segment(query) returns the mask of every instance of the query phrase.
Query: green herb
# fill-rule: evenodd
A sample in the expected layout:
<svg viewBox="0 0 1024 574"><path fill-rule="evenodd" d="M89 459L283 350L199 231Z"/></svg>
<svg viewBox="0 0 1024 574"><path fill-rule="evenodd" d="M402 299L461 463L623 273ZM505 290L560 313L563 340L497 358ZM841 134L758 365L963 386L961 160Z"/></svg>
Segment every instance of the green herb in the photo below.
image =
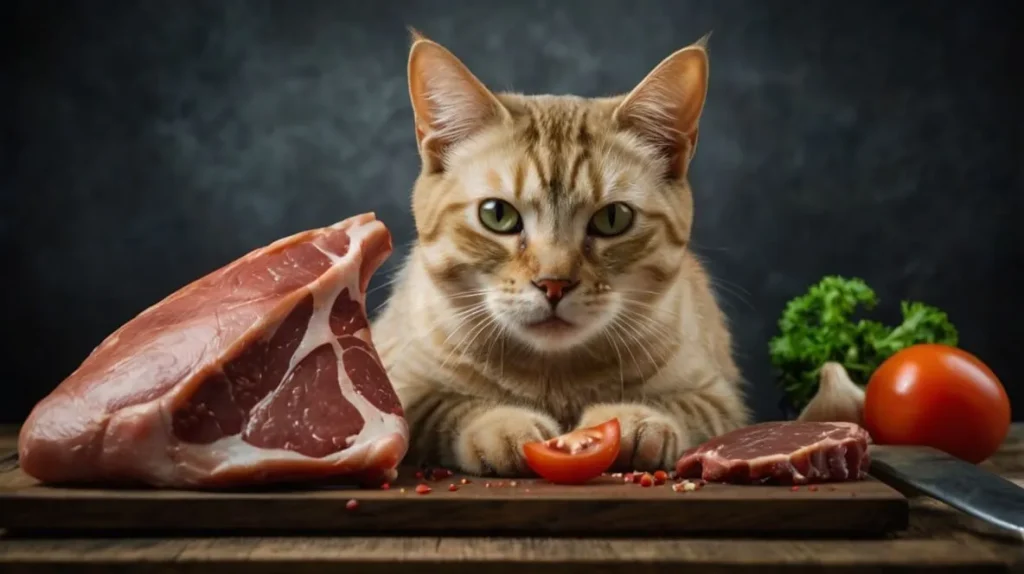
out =
<svg viewBox="0 0 1024 574"><path fill-rule="evenodd" d="M769 341L770 358L781 386L795 409L802 410L817 391L820 366L829 361L841 362L855 382L866 384L874 371L889 357L903 348L922 343L941 343L953 346L958 345L958 332L942 310L917 302L901 302L903 322L894 328L865 318L854 320L854 312L874 309L878 302L875 292L861 279L826 276L804 294L789 301L778 323L779 334Z"/></svg>

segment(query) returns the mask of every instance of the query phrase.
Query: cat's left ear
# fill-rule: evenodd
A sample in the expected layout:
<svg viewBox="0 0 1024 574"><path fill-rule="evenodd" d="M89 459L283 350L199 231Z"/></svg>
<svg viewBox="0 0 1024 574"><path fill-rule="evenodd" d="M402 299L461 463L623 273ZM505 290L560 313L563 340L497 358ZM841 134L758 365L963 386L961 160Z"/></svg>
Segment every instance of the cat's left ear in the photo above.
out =
<svg viewBox="0 0 1024 574"><path fill-rule="evenodd" d="M631 131L663 154L668 162L668 177L679 178L684 176L696 149L699 130L698 126L706 98L709 74L709 66L706 35L695 43L672 54L664 60L653 70L627 95L614 112L613 119L623 129Z"/></svg>

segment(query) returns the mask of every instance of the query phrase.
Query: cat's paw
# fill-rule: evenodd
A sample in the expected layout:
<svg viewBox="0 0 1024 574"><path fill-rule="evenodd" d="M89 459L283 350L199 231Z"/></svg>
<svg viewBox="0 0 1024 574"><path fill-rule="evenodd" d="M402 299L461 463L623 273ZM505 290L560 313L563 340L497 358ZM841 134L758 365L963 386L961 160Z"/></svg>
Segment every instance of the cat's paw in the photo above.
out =
<svg viewBox="0 0 1024 574"><path fill-rule="evenodd" d="M477 417L457 435L455 446L456 462L464 472L480 475L519 476L531 474L524 460L523 443L546 440L558 435L560 431L558 424L552 417L536 411L517 407L497 407Z"/></svg>
<svg viewBox="0 0 1024 574"><path fill-rule="evenodd" d="M620 423L621 433L620 453L611 470L627 472L635 470L651 471L661 469L672 469L684 450L690 446L689 435L683 427L665 413L646 405L625 403L595 405L584 412L578 427L585 428L602 423L616 417Z"/></svg>

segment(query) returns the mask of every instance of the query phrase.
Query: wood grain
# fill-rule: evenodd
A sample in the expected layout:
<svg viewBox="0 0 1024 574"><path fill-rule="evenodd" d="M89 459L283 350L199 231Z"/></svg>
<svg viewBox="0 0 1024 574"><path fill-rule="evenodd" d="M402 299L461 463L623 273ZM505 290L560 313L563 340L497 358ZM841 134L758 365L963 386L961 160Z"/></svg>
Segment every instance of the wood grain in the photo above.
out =
<svg viewBox="0 0 1024 574"><path fill-rule="evenodd" d="M674 492L668 484L645 488L613 476L601 477L585 485L561 486L538 480L501 481L470 478L470 484L461 485L461 475L436 481L415 479L414 470L404 470L389 490L346 488L331 489L310 487L243 492L203 492L172 490L113 490L41 486L16 468L0 474L0 526L10 529L247 531L437 533L525 532L535 535L674 533L821 533L877 535L907 527L908 503L901 494L874 479L792 490L788 487L709 485L695 492ZM417 494L414 487L422 482L434 489L428 495ZM345 509L349 499L359 502L356 510ZM450 483L458 486L455 492L448 491Z"/></svg>
<svg viewBox="0 0 1024 574"><path fill-rule="evenodd" d="M376 572L501 573L628 572L632 574L680 570L702 574L749 572L1011 572L1016 566L1013 554L982 545L970 546L938 540L872 540L866 541L691 539L649 539L451 538L321 537L315 538L255 537L251 538L111 539L71 540L12 540L0 546L0 561L6 573L93 572L177 572L221 574L235 570L253 574L268 572Z"/></svg>

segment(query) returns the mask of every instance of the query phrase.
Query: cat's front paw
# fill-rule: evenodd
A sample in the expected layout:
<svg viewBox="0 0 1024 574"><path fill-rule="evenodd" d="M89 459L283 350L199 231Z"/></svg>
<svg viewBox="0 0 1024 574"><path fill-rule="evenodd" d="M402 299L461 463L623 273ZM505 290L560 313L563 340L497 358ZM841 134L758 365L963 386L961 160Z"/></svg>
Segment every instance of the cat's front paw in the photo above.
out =
<svg viewBox="0 0 1024 574"><path fill-rule="evenodd" d="M690 446L688 434L680 424L661 411L645 405L624 403L596 405L584 412L578 427L583 428L597 425L616 417L620 423L621 433L620 453L611 470L627 472L635 470L651 471L661 469L672 469L684 450Z"/></svg>
<svg viewBox="0 0 1024 574"><path fill-rule="evenodd" d="M517 476L529 474L529 469L524 460L523 443L546 440L558 435L560 431L557 423L552 417L532 410L516 407L497 407L477 417L458 434L455 446L456 462L464 472L480 475Z"/></svg>

